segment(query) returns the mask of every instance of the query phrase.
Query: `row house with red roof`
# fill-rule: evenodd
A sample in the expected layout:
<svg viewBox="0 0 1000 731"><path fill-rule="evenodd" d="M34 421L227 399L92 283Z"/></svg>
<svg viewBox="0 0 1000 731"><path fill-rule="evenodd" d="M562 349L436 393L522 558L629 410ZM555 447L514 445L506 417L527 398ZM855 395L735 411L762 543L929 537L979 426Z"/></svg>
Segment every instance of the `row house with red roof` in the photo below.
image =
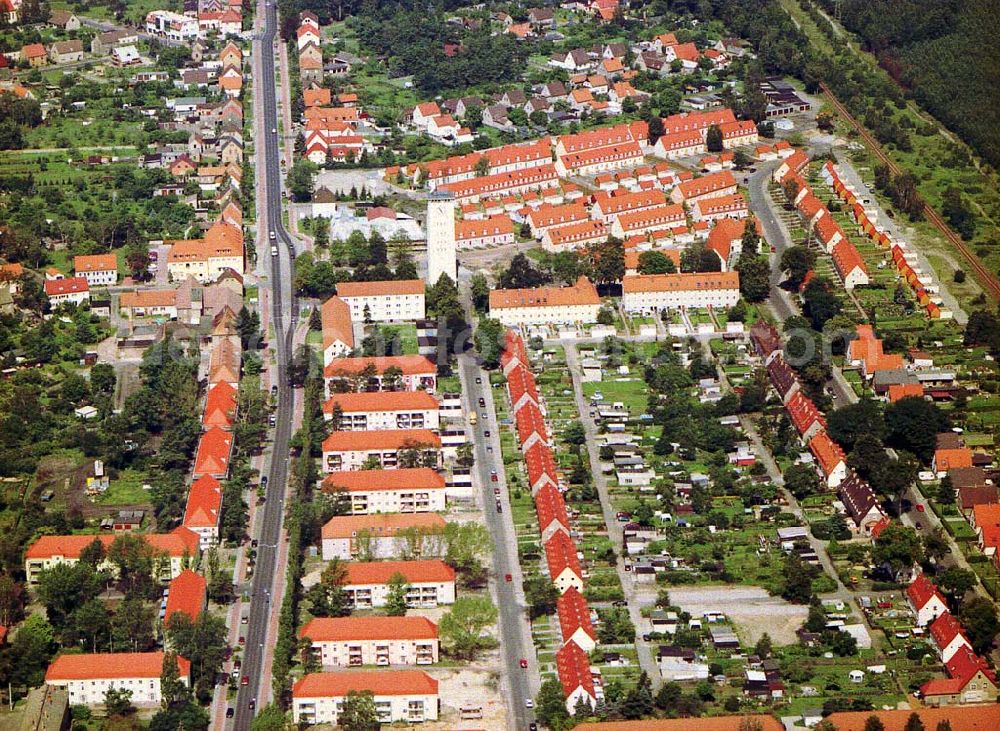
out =
<svg viewBox="0 0 1000 731"><path fill-rule="evenodd" d="M609 229L603 222L588 219L579 222L551 228L542 233L541 240L543 247L548 251L555 252L580 249L605 241L609 234Z"/></svg>
<svg viewBox="0 0 1000 731"><path fill-rule="evenodd" d="M377 471L335 471L327 475L321 483L321 488L324 492L347 496L352 516L384 513L419 513L445 511L447 486L444 477L435 470L426 466Z"/></svg>
<svg viewBox="0 0 1000 731"><path fill-rule="evenodd" d="M427 557L441 555L444 549L442 537L446 526L444 518L435 513L372 513L360 515L334 516L321 529L321 544L323 560L337 559L348 561L358 558L368 560L398 558L407 550L412 555Z"/></svg>
<svg viewBox="0 0 1000 731"><path fill-rule="evenodd" d="M328 398L333 392L350 391L405 390L409 391L424 390L434 393L437 382L437 366L425 356L415 355L402 356L362 357L345 357L335 358L326 363L324 370L324 377Z"/></svg>
<svg viewBox="0 0 1000 731"><path fill-rule="evenodd" d="M85 548L97 539L107 549L117 537L109 534L91 535L52 535L40 536L25 551L25 569L26 579L29 584L37 583L40 572L59 564L76 564ZM183 526L165 534L138 534L153 550L166 556L167 560L163 562L161 574L155 578L169 580L177 576L188 562L197 559L200 554L198 535ZM107 561L98 568L114 573L117 567Z"/></svg>
<svg viewBox="0 0 1000 731"><path fill-rule="evenodd" d="M437 680L423 671L413 670L365 670L310 673L295 682L292 688L292 711L294 724L318 724L337 725L348 697L358 693L372 692L378 722L382 724L407 723L418 723L438 720L440 700Z"/></svg>
<svg viewBox="0 0 1000 731"><path fill-rule="evenodd" d="M90 300L90 289L87 279L81 276L75 277L66 277L58 279L47 279L43 284L44 291L52 307L57 307L62 304L69 303L77 305Z"/></svg>
<svg viewBox="0 0 1000 731"><path fill-rule="evenodd" d="M947 604L943 596L934 584L921 571L906 589L906 597L909 605L915 616L915 623L920 627L924 627L930 624L942 615L949 611Z"/></svg>
<svg viewBox="0 0 1000 731"><path fill-rule="evenodd" d="M166 599L163 603L163 611L162 622L166 627L175 614L185 615L193 623L207 606L207 583L204 577L189 569L185 569L172 580L168 586Z"/></svg>
<svg viewBox="0 0 1000 731"><path fill-rule="evenodd" d="M623 239L645 234L655 231L670 229L676 226L685 224L687 219L683 207L679 205L674 204L647 208L620 213L614 219L610 227L611 234Z"/></svg>
<svg viewBox="0 0 1000 731"><path fill-rule="evenodd" d="M736 180L731 171L720 171L682 182L672 189L670 196L674 203L686 203L691 206L697 201L706 199L734 195L737 191L737 185Z"/></svg>
<svg viewBox="0 0 1000 731"><path fill-rule="evenodd" d="M431 393L419 391L384 391L334 394L323 405L324 418L329 421L337 417L336 430L343 431L376 431L402 429L425 429L438 430L440 426L440 403Z"/></svg>
<svg viewBox="0 0 1000 731"><path fill-rule="evenodd" d="M749 210L747 202L743 195L739 193L706 199L696 201L691 209L692 218L697 221L716 221L722 219L741 219L749 216Z"/></svg>
<svg viewBox="0 0 1000 731"><path fill-rule="evenodd" d="M543 204L529 213L526 218L532 234L536 239L542 240L547 232L560 228L589 221L590 217L585 206L579 202L558 205Z"/></svg>
<svg viewBox="0 0 1000 731"><path fill-rule="evenodd" d="M590 176L609 171L641 164L644 159L642 150L638 142L628 141L617 145L586 149L582 149L577 152L568 152L558 157L555 164L556 170L561 176Z"/></svg>
<svg viewBox="0 0 1000 731"><path fill-rule="evenodd" d="M442 605L454 604L455 598L455 571L441 560L427 560L359 562L345 563L346 573L343 586L349 604L355 609L368 609L385 607L392 589L393 576L401 575L406 583L407 589L406 598L408 606L414 608L432 608Z"/></svg>
<svg viewBox="0 0 1000 731"><path fill-rule="evenodd" d="M419 616L387 617L373 616L369 617L317 617L308 621L299 631L300 639L309 642L313 657L323 668L408 665L430 665L439 661L439 638L437 625L428 618Z"/></svg>
<svg viewBox="0 0 1000 731"><path fill-rule="evenodd" d="M67 692L70 704L92 707L103 706L108 690L127 691L132 704L140 708L154 708L160 705L162 700L161 685L165 653L159 651L143 653L101 653L65 654L58 657L49 665L45 675L45 685L52 688L61 688ZM191 686L191 662L183 657L177 657L177 668L180 681L186 686Z"/></svg>
<svg viewBox="0 0 1000 731"><path fill-rule="evenodd" d="M466 250L508 245L513 244L515 240L514 227L510 217L504 213L487 217L481 220L465 219L457 221L455 226L456 246L458 250Z"/></svg>
<svg viewBox="0 0 1000 731"><path fill-rule="evenodd" d="M528 482L534 494L535 505L549 577L560 593L557 603L557 614L563 643L556 655L558 677L563 689L568 711L572 714L578 702L583 700L593 706L603 697L599 672L591 669L588 653L596 646L597 640L589 607L583 595L584 583L580 554L570 533L569 519L551 449L544 436L547 432L538 400L537 391L523 339L511 329L505 335L504 351L501 362L508 376L509 395L516 414L523 412L531 416L524 420L531 427L518 426L518 438L522 446L528 475ZM511 383L519 384L511 390Z"/></svg>
<svg viewBox="0 0 1000 731"><path fill-rule="evenodd" d="M459 203L478 202L484 198L507 195L514 195L530 191L550 188L558 184L558 174L554 165L549 164L503 173L492 174L468 180L440 185L438 189L450 192Z"/></svg>
<svg viewBox="0 0 1000 731"><path fill-rule="evenodd" d="M425 429L400 429L380 431L356 432L348 431L332 432L322 443L323 467L327 472L361 470L372 465L377 465L377 469L390 470L402 467L439 467L441 460L442 441L436 432Z"/></svg>
<svg viewBox="0 0 1000 731"><path fill-rule="evenodd" d="M203 549L218 544L220 537L220 527L222 508L222 487L218 479L210 475L204 475L196 478L189 489L188 497L183 518L182 525L198 535L200 545Z"/></svg>

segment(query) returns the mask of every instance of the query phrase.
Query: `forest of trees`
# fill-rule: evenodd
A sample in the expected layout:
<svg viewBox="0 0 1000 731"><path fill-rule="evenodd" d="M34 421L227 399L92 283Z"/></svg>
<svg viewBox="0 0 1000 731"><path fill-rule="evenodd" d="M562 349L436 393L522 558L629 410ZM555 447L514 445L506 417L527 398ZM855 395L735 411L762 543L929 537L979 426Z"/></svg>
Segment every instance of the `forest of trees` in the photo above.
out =
<svg viewBox="0 0 1000 731"><path fill-rule="evenodd" d="M957 133L995 167L1000 165L1000 104L996 103L995 91L1000 85L1000 67L994 35L996 4L990 0L939 0L929 3L924 0L844 0L841 5L841 20L848 29L858 34L888 72L934 115ZM833 12L835 0L821 0L822 7Z"/></svg>

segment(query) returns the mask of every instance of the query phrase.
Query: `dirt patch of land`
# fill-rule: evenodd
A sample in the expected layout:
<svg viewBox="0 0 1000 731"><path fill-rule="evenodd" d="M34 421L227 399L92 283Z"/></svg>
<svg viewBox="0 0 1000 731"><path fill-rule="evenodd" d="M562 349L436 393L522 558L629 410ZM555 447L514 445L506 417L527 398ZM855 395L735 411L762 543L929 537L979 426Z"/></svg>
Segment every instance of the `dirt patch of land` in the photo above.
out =
<svg viewBox="0 0 1000 731"><path fill-rule="evenodd" d="M788 603L779 597L772 596L759 587L739 586L713 586L709 587L670 587L669 592L671 603L679 606L694 617L700 617L705 612L722 612L734 624L738 635L743 643L752 645L766 632L776 645L793 644L797 641L796 632L807 619L808 607Z"/></svg>

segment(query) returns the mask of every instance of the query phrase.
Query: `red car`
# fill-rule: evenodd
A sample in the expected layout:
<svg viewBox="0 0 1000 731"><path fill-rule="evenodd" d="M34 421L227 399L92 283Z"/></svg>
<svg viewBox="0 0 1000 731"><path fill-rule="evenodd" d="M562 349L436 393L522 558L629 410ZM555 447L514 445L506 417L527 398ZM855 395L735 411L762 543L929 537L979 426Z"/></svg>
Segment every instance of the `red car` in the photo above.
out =
<svg viewBox="0 0 1000 731"><path fill-rule="evenodd" d="M498 477L496 474L492 474L491 477L491 481L494 482L498 482Z"/></svg>
<svg viewBox="0 0 1000 731"><path fill-rule="evenodd" d="M511 582L512 580L512 574L508 573L505 576L505 581L507 582Z"/></svg>
<svg viewBox="0 0 1000 731"><path fill-rule="evenodd" d="M922 504L917 503L919 504L916 505L916 510L921 513L925 512L925 506Z"/></svg>
<svg viewBox="0 0 1000 731"><path fill-rule="evenodd" d="M249 685L249 679L248 675L243 675L241 679L241 686L245 686Z"/></svg>
<svg viewBox="0 0 1000 731"><path fill-rule="evenodd" d="M528 663L526 659L522 658L520 661L520 667L525 669L528 667Z"/></svg>

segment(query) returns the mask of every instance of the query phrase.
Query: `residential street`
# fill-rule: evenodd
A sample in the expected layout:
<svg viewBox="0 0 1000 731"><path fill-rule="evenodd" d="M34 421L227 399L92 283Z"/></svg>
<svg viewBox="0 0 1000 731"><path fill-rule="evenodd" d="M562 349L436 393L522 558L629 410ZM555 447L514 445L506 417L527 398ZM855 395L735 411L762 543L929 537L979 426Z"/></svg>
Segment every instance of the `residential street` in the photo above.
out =
<svg viewBox="0 0 1000 731"><path fill-rule="evenodd" d="M630 618L636 629L637 634L635 643L640 668L647 673L651 681L657 686L660 674L647 643L642 638L645 621L641 615L639 601L631 573L625 570L623 555L624 549L622 525L616 518L610 499L607 480L600 467L599 450L599 437L593 419L587 418L589 407L582 389L581 368L576 344L568 342L565 346L566 364L573 381L576 406L586 434L586 443L592 475L600 498L601 507L609 537L615 549L618 576L627 601Z"/></svg>

